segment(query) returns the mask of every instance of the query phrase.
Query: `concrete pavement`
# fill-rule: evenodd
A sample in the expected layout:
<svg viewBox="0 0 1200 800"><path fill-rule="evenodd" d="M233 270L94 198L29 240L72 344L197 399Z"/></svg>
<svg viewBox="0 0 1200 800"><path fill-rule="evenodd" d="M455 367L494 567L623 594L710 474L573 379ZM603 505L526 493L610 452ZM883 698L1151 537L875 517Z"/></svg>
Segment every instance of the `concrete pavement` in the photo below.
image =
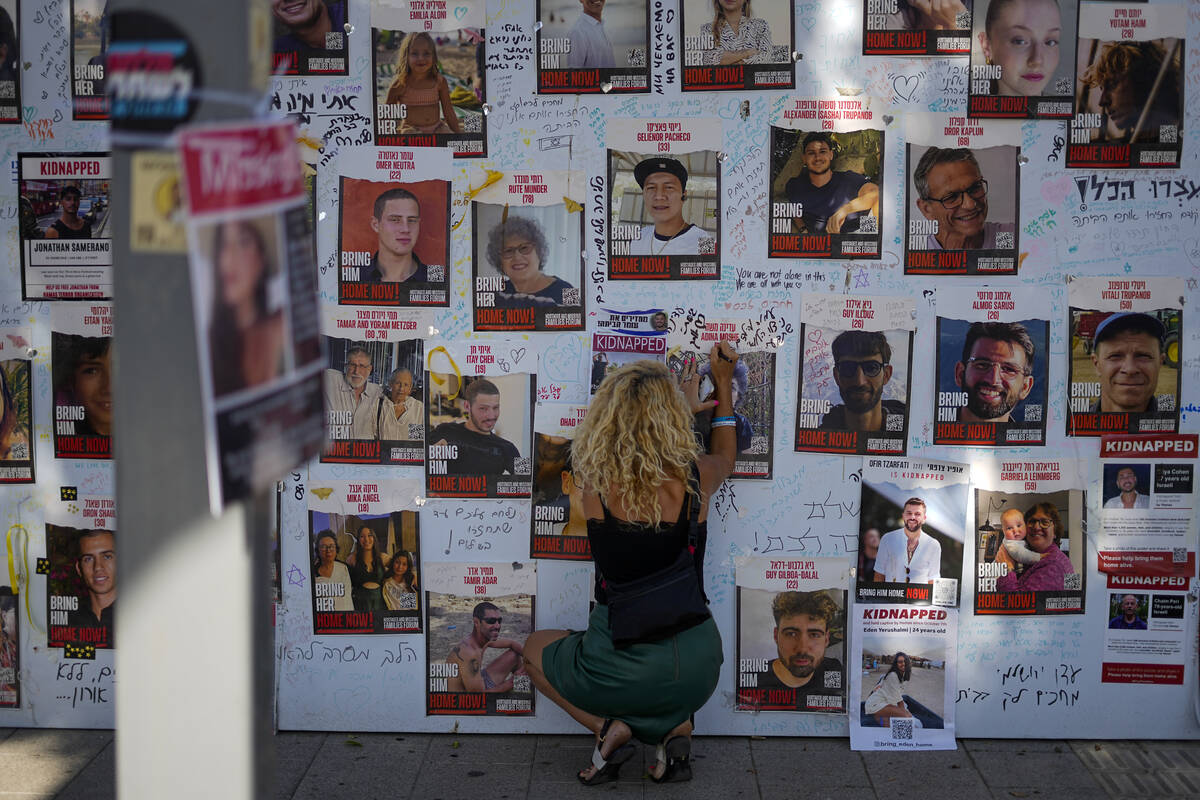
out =
<svg viewBox="0 0 1200 800"><path fill-rule="evenodd" d="M573 774L588 762L591 741L586 736L371 734L287 732L275 737L276 800L312 800L338 797L431 800L480 796L495 800L595 798L601 792L604 797L775 800L806 799L857 800L894 800L939 798L1049 798L1071 800L1158 798L1164 800L1200 797L1200 742L1151 741L1117 742L1034 740L963 740L956 751L915 753L852 753L846 739L698 737L693 748L695 778L691 783L659 786L641 776L654 757L650 747L625 765L620 782L592 789L578 784ZM113 732L106 731L0 729L0 800L104 800L115 797ZM195 782L206 767L198 762Z"/></svg>

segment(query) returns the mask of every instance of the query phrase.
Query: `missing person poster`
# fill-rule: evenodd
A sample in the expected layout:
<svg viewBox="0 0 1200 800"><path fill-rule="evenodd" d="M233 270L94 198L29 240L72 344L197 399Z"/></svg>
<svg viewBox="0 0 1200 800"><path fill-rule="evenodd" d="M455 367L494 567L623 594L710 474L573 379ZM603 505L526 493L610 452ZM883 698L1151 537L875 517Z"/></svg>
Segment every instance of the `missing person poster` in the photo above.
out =
<svg viewBox="0 0 1200 800"><path fill-rule="evenodd" d="M530 369L537 360L527 341L518 346L501 340L486 341L447 342L426 350L425 399L426 421L426 448L425 469L427 493L433 497L482 498L527 498L531 497L532 433L536 375L515 369Z"/></svg>
<svg viewBox="0 0 1200 800"><path fill-rule="evenodd" d="M1181 164L1183 135L1185 78L1184 63L1185 39L1180 38L1189 25L1185 4L1121 2L1081 0L1078 7L1078 50L1074 112L1065 162L1067 168L1121 169L1178 168Z"/></svg>
<svg viewBox="0 0 1200 800"><path fill-rule="evenodd" d="M188 241L206 431L210 502L214 510L259 488L267 488L291 468L320 452L324 438L320 375L324 365L321 352L312 226L296 143L297 133L290 121L249 126L199 126L180 132L181 163L188 208Z"/></svg>
<svg viewBox="0 0 1200 800"><path fill-rule="evenodd" d="M1084 613L1086 572L1086 508L1084 467L1076 460L1035 460L1013 456L975 465L975 501L976 573L975 613L981 615L1055 615Z"/></svg>
<svg viewBox="0 0 1200 800"><path fill-rule="evenodd" d="M1183 685L1188 650L1190 621L1195 616L1188 611L1188 577L1145 577L1138 581L1135 577L1109 574L1106 595L1107 611L1100 623L1104 625L1103 660L1101 666L1101 683L1110 684Z"/></svg>
<svg viewBox="0 0 1200 800"><path fill-rule="evenodd" d="M751 11L751 3L714 3L707 0L681 0L679 32L683 47L682 91L747 90L785 90L795 88L795 69L793 55L795 44L795 15L792 0L758 0Z"/></svg>
<svg viewBox="0 0 1200 800"><path fill-rule="evenodd" d="M398 465L421 465L424 453L423 340L403 337L389 330L368 329L363 332L374 337L369 339L325 337L327 365L322 375L326 436L326 443L321 455L321 462Z"/></svg>
<svg viewBox="0 0 1200 800"><path fill-rule="evenodd" d="M449 303L450 182L445 180L421 180L403 183L377 181L340 176L339 180L338 277L338 304L364 306L447 307ZM392 164L415 168L414 152L405 150L381 151L380 155L396 156L387 160Z"/></svg>
<svg viewBox="0 0 1200 800"><path fill-rule="evenodd" d="M571 456L571 446L575 430L585 417L587 406L559 403L538 403L535 410L534 425L534 452L530 557L537 558L586 561L591 559L586 515L583 509L583 489L574 479Z"/></svg>
<svg viewBox="0 0 1200 800"><path fill-rule="evenodd" d="M1078 0L992 0L976 0L973 7L968 108L969 117L1024 119L1071 119L1075 81L1075 29Z"/></svg>
<svg viewBox="0 0 1200 800"><path fill-rule="evenodd" d="M522 655L526 638L535 628L536 561L496 563L439 563L427 565L424 586L426 597L426 660L428 673L426 715L532 716L535 702L533 684L524 669Z"/></svg>
<svg viewBox="0 0 1200 800"><path fill-rule="evenodd" d="M73 120L105 120L109 118L110 108L105 86L105 65L108 47L111 40L111 32L107 0L71 0L71 64L72 72L71 91Z"/></svg>
<svg viewBox="0 0 1200 800"><path fill-rule="evenodd" d="M783 711L841 713L846 712L846 560L842 559L778 559L735 557L738 613L736 711Z"/></svg>
<svg viewBox="0 0 1200 800"><path fill-rule="evenodd" d="M28 327L0 327L0 484L17 483L33 483L35 474L33 412L32 358L31 331Z"/></svg>
<svg viewBox="0 0 1200 800"><path fill-rule="evenodd" d="M915 302L912 298L813 294L801 294L800 361L795 448L797 452L904 455L906 451L911 385L912 348L916 324Z"/></svg>
<svg viewBox="0 0 1200 800"><path fill-rule="evenodd" d="M970 0L950 0L942 3L922 2L918 0L864 0L862 54L867 55L967 55L970 51L972 13Z"/></svg>
<svg viewBox="0 0 1200 800"><path fill-rule="evenodd" d="M20 638L19 634L20 616L20 597L8 586L0 586L0 708L20 708Z"/></svg>
<svg viewBox="0 0 1200 800"><path fill-rule="evenodd" d="M569 94L602 93L608 94L645 93L650 91L650 4L647 0L610 4L603 2L580 3L575 0L537 0L535 29L538 92L544 94Z"/></svg>
<svg viewBox="0 0 1200 800"><path fill-rule="evenodd" d="M421 632L420 583L421 564L418 501L423 491L419 479L312 483L308 486L309 540L312 556L311 584L314 634L382 634L415 633Z"/></svg>
<svg viewBox="0 0 1200 800"><path fill-rule="evenodd" d="M505 330L514 331L583 330L585 270L583 246L585 179L583 172L550 171L506 173L477 193L471 205L473 240L472 278L473 328L477 331Z"/></svg>
<svg viewBox="0 0 1200 800"><path fill-rule="evenodd" d="M1046 293L1020 292L994 285L975 288L943 287L937 288L937 339L934 444L985 447L1036 446L1046 444L1046 406L1048 393L1049 297Z"/></svg>
<svg viewBox="0 0 1200 800"><path fill-rule="evenodd" d="M413 3L402 0L375 0L371 3L373 96L375 108L374 139L376 146L408 148L445 147L457 158L485 156L487 151L484 10L483 0L464 0L452 8L445 0L429 0Z"/></svg>
<svg viewBox="0 0 1200 800"><path fill-rule="evenodd" d="M272 72L277 75L346 75L348 71L348 41L351 28L348 16L350 0L302 0L298 2L274 1L271 5L273 17L273 53Z"/></svg>
<svg viewBox="0 0 1200 800"><path fill-rule="evenodd" d="M610 280L720 280L720 225L722 217L721 165L717 155L722 146L722 128L697 118L609 119L607 127L607 171L609 196L608 259Z"/></svg>
<svg viewBox="0 0 1200 800"><path fill-rule="evenodd" d="M1184 280L1180 278L1075 278L1069 279L1070 331L1067 380L1069 409L1066 432L1068 436L1096 436L1104 434L1174 432L1178 430L1183 336L1182 332Z"/></svg>
<svg viewBox="0 0 1200 800"><path fill-rule="evenodd" d="M960 594L970 470L967 464L909 459L868 457L862 462L859 555L856 586L856 602L958 607Z"/></svg>
<svg viewBox="0 0 1200 800"><path fill-rule="evenodd" d="M667 335L670 321L667 313L660 309L650 309L642 311L619 312L604 310L596 318L596 329L591 338L592 344L589 395L594 395L607 375L626 363L647 359L665 362L667 350Z"/></svg>
<svg viewBox="0 0 1200 800"><path fill-rule="evenodd" d="M723 318L709 317L695 310L678 308L672 314L668 337L667 366L679 377L693 367L701 377L698 394L700 400L716 400L716 390L709 361L712 349L718 342L728 342L739 354L732 378L732 409L707 410L694 416L694 429L706 451L710 450L713 416L734 416L737 454L731 478L770 480L773 474L774 451L775 371L777 353L792 330L790 324L776 317L773 311L766 311L758 318Z"/></svg>
<svg viewBox="0 0 1200 800"><path fill-rule="evenodd" d="M109 186L111 177L111 156L107 153L18 153L18 235L20 243L23 295L24 299L98 299L112 297L112 263Z"/></svg>
<svg viewBox="0 0 1200 800"><path fill-rule="evenodd" d="M113 647L113 624L117 591L115 503L112 497L74 494L71 502L48 508L46 514L46 553L49 564L47 576L47 640L49 648L65 648L69 657L89 657L88 649L108 649Z"/></svg>
<svg viewBox="0 0 1200 800"><path fill-rule="evenodd" d="M1100 449L1102 480L1100 504L1100 529L1095 541L1099 571L1110 575L1191 577L1195 574L1195 540L1190 534L1195 513L1197 434L1112 435L1102 437Z"/></svg>
<svg viewBox="0 0 1200 800"><path fill-rule="evenodd" d="M0 124L8 124L19 125L23 120L21 110L22 106L21 73L24 68L21 49L19 0L0 0Z"/></svg>
<svg viewBox="0 0 1200 800"><path fill-rule="evenodd" d="M873 120L876 112L862 109L862 100L793 99L782 111L780 122L770 127L770 227L768 254L770 258L879 259L881 251L881 190L883 174L884 133L881 119L876 127L861 127Z"/></svg>
<svg viewBox="0 0 1200 800"><path fill-rule="evenodd" d="M1018 244L1020 148L1014 144L1013 123L927 113L911 113L907 120L904 273L909 274L950 275L1016 275L1018 267Z"/></svg>
<svg viewBox="0 0 1200 800"><path fill-rule="evenodd" d="M852 750L955 750L955 714L958 610L929 607L914 608L856 605L852 612L851 663L858 666L850 678L850 737Z"/></svg>
<svg viewBox="0 0 1200 800"><path fill-rule="evenodd" d="M110 459L113 414L112 365L112 305L106 302L93 302L86 304L55 304L51 311L51 363L54 416L54 453L56 458Z"/></svg>

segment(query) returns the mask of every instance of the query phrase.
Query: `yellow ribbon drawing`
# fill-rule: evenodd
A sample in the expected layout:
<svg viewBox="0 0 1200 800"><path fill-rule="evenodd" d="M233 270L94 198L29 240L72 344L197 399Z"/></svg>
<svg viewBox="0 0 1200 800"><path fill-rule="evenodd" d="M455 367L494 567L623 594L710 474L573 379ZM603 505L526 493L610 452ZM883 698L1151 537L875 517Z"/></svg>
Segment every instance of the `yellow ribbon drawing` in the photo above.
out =
<svg viewBox="0 0 1200 800"><path fill-rule="evenodd" d="M441 373L434 371L432 367L432 359L435 354L439 352L445 355L451 366L454 371L457 382L457 388L448 396L447 400L453 400L457 396L462 384L462 375L458 366L447 349L443 346L438 346L430 350L426 355L426 369L429 374L431 380L440 387L447 384L448 380L440 377Z"/></svg>

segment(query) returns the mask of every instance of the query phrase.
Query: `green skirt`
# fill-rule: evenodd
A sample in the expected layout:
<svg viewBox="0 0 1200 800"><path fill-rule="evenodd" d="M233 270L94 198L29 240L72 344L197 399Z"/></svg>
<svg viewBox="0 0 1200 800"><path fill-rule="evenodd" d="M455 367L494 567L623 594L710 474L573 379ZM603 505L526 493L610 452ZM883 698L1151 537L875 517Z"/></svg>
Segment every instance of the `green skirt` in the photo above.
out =
<svg viewBox="0 0 1200 800"><path fill-rule="evenodd" d="M618 649L613 646L608 625L608 606L597 604L590 615L588 630L573 633L543 648L542 669L549 683L571 704L596 716L621 720L629 726L635 738L649 744L658 743L674 728L686 720L707 701L716 689L723 657L720 635L713 619L661 641Z"/></svg>

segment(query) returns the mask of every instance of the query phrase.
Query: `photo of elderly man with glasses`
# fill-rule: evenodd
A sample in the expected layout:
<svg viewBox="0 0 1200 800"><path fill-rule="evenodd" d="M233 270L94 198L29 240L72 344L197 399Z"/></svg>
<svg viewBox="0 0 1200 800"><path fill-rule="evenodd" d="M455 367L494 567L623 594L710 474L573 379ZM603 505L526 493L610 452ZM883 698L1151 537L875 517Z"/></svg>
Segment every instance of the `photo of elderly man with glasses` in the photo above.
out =
<svg viewBox="0 0 1200 800"><path fill-rule="evenodd" d="M936 223L935 229L925 235L924 250L973 250L1012 249L1014 240L1015 222L989 222L989 183L985 178L975 152L966 148L946 148L930 147L922 154L912 175L916 196L916 207L926 219ZM1005 193L1014 198L1012 216L1015 221L1015 188ZM1015 148L1003 148L1012 151L1015 158Z"/></svg>

